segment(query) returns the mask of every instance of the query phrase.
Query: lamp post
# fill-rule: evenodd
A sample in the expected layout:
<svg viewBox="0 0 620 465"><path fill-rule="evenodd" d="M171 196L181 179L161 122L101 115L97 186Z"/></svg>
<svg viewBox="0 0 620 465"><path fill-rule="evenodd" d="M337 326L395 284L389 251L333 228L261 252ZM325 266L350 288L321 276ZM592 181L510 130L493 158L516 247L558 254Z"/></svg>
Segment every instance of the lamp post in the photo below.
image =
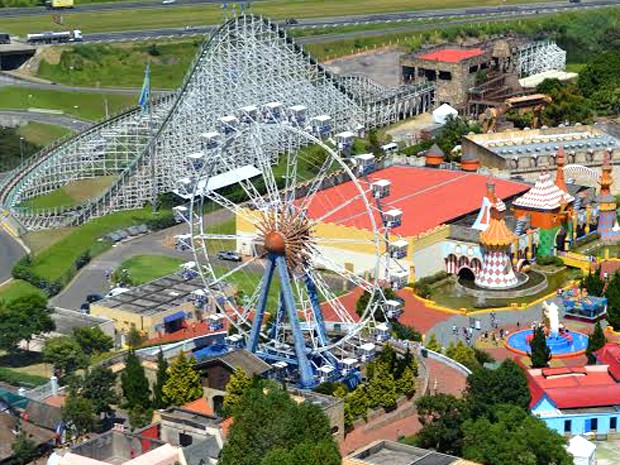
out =
<svg viewBox="0 0 620 465"><path fill-rule="evenodd" d="M19 141L20 143L20 164L23 164L24 162L24 137L20 137Z"/></svg>

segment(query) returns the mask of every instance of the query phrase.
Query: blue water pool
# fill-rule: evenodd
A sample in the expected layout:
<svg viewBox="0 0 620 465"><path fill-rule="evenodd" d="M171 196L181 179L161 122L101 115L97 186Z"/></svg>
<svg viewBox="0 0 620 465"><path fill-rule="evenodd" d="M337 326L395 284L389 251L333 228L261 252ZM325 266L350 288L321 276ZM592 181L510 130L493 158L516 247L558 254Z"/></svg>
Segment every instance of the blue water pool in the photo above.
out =
<svg viewBox="0 0 620 465"><path fill-rule="evenodd" d="M566 357L578 355L587 349L588 340L588 336L582 333L568 330L564 332L564 335L556 334L549 335L547 338L547 344L550 349L553 357ZM530 339L534 331L530 329L516 332L510 335L507 339L506 344L507 348L519 353L529 353L530 349L528 337Z"/></svg>

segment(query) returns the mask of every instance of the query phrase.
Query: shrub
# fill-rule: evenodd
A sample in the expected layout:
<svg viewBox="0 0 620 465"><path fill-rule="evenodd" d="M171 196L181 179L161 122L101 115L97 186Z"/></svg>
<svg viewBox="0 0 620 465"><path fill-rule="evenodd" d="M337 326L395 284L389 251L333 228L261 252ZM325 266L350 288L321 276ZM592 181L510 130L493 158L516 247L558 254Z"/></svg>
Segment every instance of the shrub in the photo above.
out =
<svg viewBox="0 0 620 465"><path fill-rule="evenodd" d="M153 231L156 231L168 228L177 224L177 222L172 213L167 213L157 218L153 219L147 221L146 224L149 229Z"/></svg>
<svg viewBox="0 0 620 465"><path fill-rule="evenodd" d="M563 262L559 257L553 256L537 256L536 258L536 262L537 264L542 266L553 265L559 267L560 267L564 266Z"/></svg>
<svg viewBox="0 0 620 465"><path fill-rule="evenodd" d="M152 44L148 47L147 52L148 54L155 57L155 56L159 56L161 53L156 44Z"/></svg>
<svg viewBox="0 0 620 465"><path fill-rule="evenodd" d="M403 324L397 321L393 321L391 325L392 330L396 338L402 340L421 341L422 339L421 333L417 331L412 327Z"/></svg>
<svg viewBox="0 0 620 465"><path fill-rule="evenodd" d="M15 386L30 386L34 387L42 385L46 383L48 379L44 377L16 371L9 368L4 367L0 367L0 381Z"/></svg>

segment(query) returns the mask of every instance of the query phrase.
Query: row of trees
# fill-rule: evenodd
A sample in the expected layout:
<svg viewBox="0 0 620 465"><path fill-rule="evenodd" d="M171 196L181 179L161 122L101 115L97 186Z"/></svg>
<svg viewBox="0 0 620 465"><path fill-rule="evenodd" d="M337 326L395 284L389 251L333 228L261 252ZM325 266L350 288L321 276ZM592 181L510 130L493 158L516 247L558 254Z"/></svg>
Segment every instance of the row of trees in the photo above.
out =
<svg viewBox="0 0 620 465"><path fill-rule="evenodd" d="M47 302L45 298L39 295L34 294L18 298L6 304L0 301L0 335L0 349L12 354L20 350L19 344L22 340L28 343L35 337L55 330L55 324L51 317L51 312L47 307Z"/></svg>
<svg viewBox="0 0 620 465"><path fill-rule="evenodd" d="M227 395L224 399L224 410L233 420L227 441L222 450L218 463L224 465L340 465L341 459L338 448L330 432L329 420L317 405L310 403L296 403L284 388L271 381L263 380L257 377L251 379L242 371L237 371L231 378L227 386Z"/></svg>
<svg viewBox="0 0 620 465"><path fill-rule="evenodd" d="M127 411L130 425L133 429L145 426L150 422L154 410L174 406L182 406L200 397L203 393L199 373L193 368L193 359L186 357L182 352L169 367L162 353L158 354L156 379L151 390L144 368L134 351L130 350L125 359L125 368L120 376L120 392L116 390L117 376L108 368L97 366L88 369L82 375L72 374L68 379L68 396L63 409L63 417L66 423L71 425L75 433L79 436L88 432L97 431L104 427L106 421L114 412L114 406L118 406Z"/></svg>
<svg viewBox="0 0 620 465"><path fill-rule="evenodd" d="M547 428L543 422L528 413L530 395L525 374L512 360L506 360L495 370L477 369L467 378L467 387L463 398L442 394L423 396L416 402L419 418L424 428L417 435L406 439L408 443L463 457L470 460L488 465L571 465L573 459L564 448L564 439L557 433Z"/></svg>

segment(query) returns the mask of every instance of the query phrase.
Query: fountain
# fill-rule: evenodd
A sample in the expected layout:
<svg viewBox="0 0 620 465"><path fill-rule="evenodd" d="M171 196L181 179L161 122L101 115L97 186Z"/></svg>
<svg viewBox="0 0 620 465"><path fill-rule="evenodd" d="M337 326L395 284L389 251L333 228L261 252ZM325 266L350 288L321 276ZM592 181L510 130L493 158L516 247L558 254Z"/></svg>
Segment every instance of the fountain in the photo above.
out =
<svg viewBox="0 0 620 465"><path fill-rule="evenodd" d="M587 347L588 341L588 336L582 333L564 328L559 319L559 311L558 306L554 303L543 302L542 323L538 325L543 327L545 332L547 345L551 351L552 358L565 358L578 356L584 353ZM528 355L530 351L530 342L533 337L534 329L537 323L533 323L532 329L518 331L509 336L506 341L506 347L513 352L523 355Z"/></svg>

